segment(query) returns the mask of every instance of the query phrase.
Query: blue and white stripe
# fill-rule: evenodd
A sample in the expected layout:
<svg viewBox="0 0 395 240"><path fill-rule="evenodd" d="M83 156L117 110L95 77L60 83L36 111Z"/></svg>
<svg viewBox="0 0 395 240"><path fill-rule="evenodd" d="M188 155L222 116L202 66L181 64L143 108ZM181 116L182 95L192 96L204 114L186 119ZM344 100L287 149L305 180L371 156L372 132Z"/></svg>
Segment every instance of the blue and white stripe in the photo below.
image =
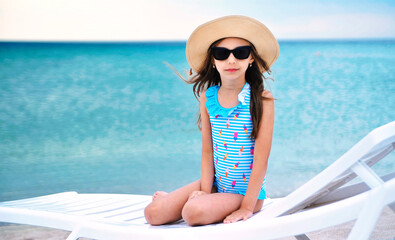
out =
<svg viewBox="0 0 395 240"><path fill-rule="evenodd" d="M219 192L236 193L245 195L247 188L253 164L254 151L255 143L254 139L250 139L250 135L252 130L252 124L250 112L250 87L247 82L238 96L239 104L233 108L224 108L219 104L217 94L220 86L213 86L208 89L206 93L207 100L206 104L209 114L211 124L214 156L215 176L214 183ZM266 199L265 189L263 183L259 199Z"/></svg>

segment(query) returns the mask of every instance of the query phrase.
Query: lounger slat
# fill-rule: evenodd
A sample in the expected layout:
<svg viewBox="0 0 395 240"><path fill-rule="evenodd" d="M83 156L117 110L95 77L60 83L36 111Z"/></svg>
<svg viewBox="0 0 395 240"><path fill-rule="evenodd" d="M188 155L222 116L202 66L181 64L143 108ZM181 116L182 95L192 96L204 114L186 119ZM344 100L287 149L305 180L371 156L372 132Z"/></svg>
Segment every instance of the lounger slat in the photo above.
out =
<svg viewBox="0 0 395 240"><path fill-rule="evenodd" d="M125 209L131 209L129 208L136 209L136 207L135 206L139 203L135 203L131 204L129 202L125 201L120 204L119 203L115 204L110 204L112 205L107 206L97 209L93 209L90 211L83 212L84 215L95 215L99 217L110 214L117 211L125 211Z"/></svg>
<svg viewBox="0 0 395 240"><path fill-rule="evenodd" d="M107 209L115 208L118 205L122 203L127 203L127 200L123 199L117 200L109 199L107 200L101 201L91 205L92 206L85 206L81 208L74 208L67 211L68 213L73 214L79 215L83 214L83 215L96 212L103 211Z"/></svg>
<svg viewBox="0 0 395 240"><path fill-rule="evenodd" d="M38 203L24 206L24 208L31 209L51 211L62 212L67 212L71 210L76 209L86 208L89 206L94 206L99 203L103 203L103 200L91 199L86 199L86 197L82 196L78 196L73 198L68 199L65 201L58 201L47 203Z"/></svg>
<svg viewBox="0 0 395 240"><path fill-rule="evenodd" d="M103 218L110 218L119 216L138 211L145 208L149 203L149 202L144 201L146 202L137 203L130 205L130 204L126 206L120 207L118 209L114 209L110 211L99 212L88 214L89 215L94 215L94 217Z"/></svg>
<svg viewBox="0 0 395 240"><path fill-rule="evenodd" d="M128 219L126 219L123 221L130 222L139 223L141 224L146 223L145 217L140 215L140 216Z"/></svg>
<svg viewBox="0 0 395 240"><path fill-rule="evenodd" d="M58 201L46 204L40 204L28 206L26 206L26 208L51 211L51 210L56 211L69 210L75 208L80 208L84 206L93 204L94 203L99 202L99 200L95 199L85 199L81 196L82 197L78 196L78 198L68 199L65 201Z"/></svg>
<svg viewBox="0 0 395 240"><path fill-rule="evenodd" d="M108 219L120 219L125 218L122 216L129 216L127 217L128 219L131 215L135 214L135 216L143 216L144 214L144 207L136 209L135 208L127 211L119 212L110 212L112 213L105 216L100 216L103 218ZM116 220L118 221L120 220Z"/></svg>
<svg viewBox="0 0 395 240"><path fill-rule="evenodd" d="M124 214L120 214L115 216L107 217L104 218L107 219L110 221L112 221L121 222L136 218L143 217L144 219L144 208L139 208L141 209L136 209L133 211L125 212Z"/></svg>
<svg viewBox="0 0 395 240"><path fill-rule="evenodd" d="M26 199L3 202L0 203L0 206L10 206L17 207L32 206L46 204L50 204L57 201L64 201L68 199L75 199L75 197L79 194L76 192L64 192L66 193L61 193L44 196Z"/></svg>
<svg viewBox="0 0 395 240"><path fill-rule="evenodd" d="M85 196L81 196L76 193L77 194L69 195L63 199L58 199L60 198L55 199L51 197L51 195L50 194L48 199L44 198L43 198L39 201L33 201L29 203L20 204L16 204L10 203L6 206L18 207L32 209L47 209L47 210L60 208L64 206L67 206L67 208L72 208L73 206L84 205L88 205L102 200L96 199L88 198Z"/></svg>
<svg viewBox="0 0 395 240"><path fill-rule="evenodd" d="M122 195L109 195L111 198L106 199L88 207L84 208L77 209L73 208L67 212L71 214L82 215L105 214L103 215L109 214L113 211L117 211L118 210L122 211L123 208L139 208L141 203L142 204L146 203L145 206L149 203L145 198L134 197L136 198L126 197ZM95 198L95 196L91 194L90 198Z"/></svg>

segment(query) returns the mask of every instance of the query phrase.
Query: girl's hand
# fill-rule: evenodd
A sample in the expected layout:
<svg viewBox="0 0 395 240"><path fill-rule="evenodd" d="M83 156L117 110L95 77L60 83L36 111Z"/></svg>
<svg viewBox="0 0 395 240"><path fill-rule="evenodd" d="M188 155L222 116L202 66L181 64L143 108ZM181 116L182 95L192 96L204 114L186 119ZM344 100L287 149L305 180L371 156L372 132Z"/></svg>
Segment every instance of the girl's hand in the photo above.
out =
<svg viewBox="0 0 395 240"><path fill-rule="evenodd" d="M190 200L195 198L199 196L207 194L206 192L202 191L193 191L189 196L188 200Z"/></svg>
<svg viewBox="0 0 395 240"><path fill-rule="evenodd" d="M224 219L224 223L233 223L238 221L241 220L245 221L253 215L253 212L249 210L245 209L239 209L228 216Z"/></svg>

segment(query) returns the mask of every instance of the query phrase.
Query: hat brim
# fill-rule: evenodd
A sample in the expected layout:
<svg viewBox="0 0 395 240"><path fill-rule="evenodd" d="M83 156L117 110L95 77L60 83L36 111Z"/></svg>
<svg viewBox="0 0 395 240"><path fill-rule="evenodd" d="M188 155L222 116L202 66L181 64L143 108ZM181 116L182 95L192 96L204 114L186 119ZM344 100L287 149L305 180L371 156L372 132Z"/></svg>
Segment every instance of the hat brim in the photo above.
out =
<svg viewBox="0 0 395 240"><path fill-rule="evenodd" d="M220 39L231 37L235 37L244 39L252 43L257 51L258 55L265 61L269 68L274 64L279 55L279 45L274 36L266 26L260 22L250 17L236 15L232 15L216 19L203 24L196 28L189 38L186 45L186 54L187 60L191 68L196 72L200 72L204 66L203 66L208 50L212 43ZM262 73L266 71L261 68Z"/></svg>

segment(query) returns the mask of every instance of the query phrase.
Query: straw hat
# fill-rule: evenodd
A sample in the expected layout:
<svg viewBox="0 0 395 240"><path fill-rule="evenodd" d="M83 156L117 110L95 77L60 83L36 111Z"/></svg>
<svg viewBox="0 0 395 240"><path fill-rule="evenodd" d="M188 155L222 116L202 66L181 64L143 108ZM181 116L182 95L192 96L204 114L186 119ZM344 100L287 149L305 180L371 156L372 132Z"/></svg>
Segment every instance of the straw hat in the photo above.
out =
<svg viewBox="0 0 395 240"><path fill-rule="evenodd" d="M270 68L272 66L278 57L279 53L279 46L277 40L266 26L260 22L250 17L236 15L232 15L216 19L203 24L196 28L187 41L186 50L186 55L189 65L195 72L199 72L203 68L203 64L208 50L212 43L220 39L230 37L236 37L244 39L252 43L260 56L267 64ZM262 73L266 71L263 68Z"/></svg>

